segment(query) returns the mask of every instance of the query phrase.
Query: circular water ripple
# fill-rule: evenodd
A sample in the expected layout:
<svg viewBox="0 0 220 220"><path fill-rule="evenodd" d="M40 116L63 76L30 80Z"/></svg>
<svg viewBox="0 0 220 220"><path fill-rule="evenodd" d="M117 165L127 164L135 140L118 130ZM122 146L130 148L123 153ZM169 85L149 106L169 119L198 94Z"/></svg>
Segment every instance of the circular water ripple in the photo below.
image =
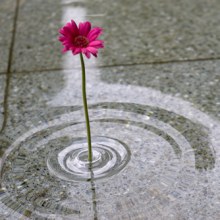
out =
<svg viewBox="0 0 220 220"><path fill-rule="evenodd" d="M92 137L93 156L93 160L91 164L88 160L87 139L85 138L80 138L76 140L69 146L62 149L58 149L58 152L54 151L48 156L47 162L47 166L50 173L64 180L71 181L90 180L91 176L91 168L93 173L93 180L111 176L115 174L121 170L128 162L130 157L130 153L129 149L123 142L107 137Z"/></svg>
<svg viewBox="0 0 220 220"><path fill-rule="evenodd" d="M171 216L173 210L168 208L171 200L176 200L175 204L179 205L185 201L185 196L197 183L197 173L203 170L211 170L215 164L215 157L209 139L207 128L184 117L160 108L156 108L143 105L124 103L100 103L89 107L94 154L93 169L89 169L86 150L86 132L82 107L50 109L43 117L37 116L31 120L42 121L40 124L17 138L6 153L2 164L1 205L5 209L5 213L14 213L8 219L24 217L36 219L91 219L98 214L101 219L115 219L119 216L128 219L136 216L149 217L154 220L157 216ZM131 204L135 204L135 209L126 214ZM160 212L166 207L166 213ZM111 217L114 212L116 218Z"/></svg>

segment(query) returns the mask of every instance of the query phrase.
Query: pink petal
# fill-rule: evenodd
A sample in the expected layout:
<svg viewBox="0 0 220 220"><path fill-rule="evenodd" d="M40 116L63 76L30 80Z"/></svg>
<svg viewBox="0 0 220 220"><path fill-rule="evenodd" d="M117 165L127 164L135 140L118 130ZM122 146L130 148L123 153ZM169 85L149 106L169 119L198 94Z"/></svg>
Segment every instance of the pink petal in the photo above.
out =
<svg viewBox="0 0 220 220"><path fill-rule="evenodd" d="M69 46L71 45L64 45L64 47L62 51L62 53L64 53L71 49L72 50L76 48Z"/></svg>
<svg viewBox="0 0 220 220"><path fill-rule="evenodd" d="M88 48L82 48L82 53L85 54L88 59L91 57L90 52L86 49Z"/></svg>
<svg viewBox="0 0 220 220"><path fill-rule="evenodd" d="M70 30L72 31L72 25L69 21L65 26Z"/></svg>
<svg viewBox="0 0 220 220"><path fill-rule="evenodd" d="M79 35L86 36L87 36L91 29L91 23L87 21L87 22L82 23L84 22L81 22L79 25Z"/></svg>
<svg viewBox="0 0 220 220"><path fill-rule="evenodd" d="M74 20L71 20L72 27L75 34L78 35L79 34L79 30Z"/></svg>
<svg viewBox="0 0 220 220"><path fill-rule="evenodd" d="M69 22L62 28L59 30L59 33L68 38L72 38L78 35L79 33L79 32L78 28L76 24L72 19L71 23Z"/></svg>
<svg viewBox="0 0 220 220"><path fill-rule="evenodd" d="M90 42L88 46L91 47L89 46L94 47L98 49L99 48L104 48L104 42L101 40L97 40Z"/></svg>
<svg viewBox="0 0 220 220"><path fill-rule="evenodd" d="M91 57L90 53L88 52L83 53L85 54L88 59Z"/></svg>
<svg viewBox="0 0 220 220"><path fill-rule="evenodd" d="M68 50L65 46L62 50L62 53L64 53L68 51Z"/></svg>
<svg viewBox="0 0 220 220"><path fill-rule="evenodd" d="M59 36L58 40L62 42L63 42L67 39L63 36Z"/></svg>
<svg viewBox="0 0 220 220"><path fill-rule="evenodd" d="M72 51L73 55L74 55L78 54L82 52L81 48L73 48Z"/></svg>
<svg viewBox="0 0 220 220"><path fill-rule="evenodd" d="M59 33L63 35L65 35L65 32L63 28L61 28L60 30L59 28Z"/></svg>
<svg viewBox="0 0 220 220"><path fill-rule="evenodd" d="M86 50L91 53L93 54L91 55L95 55L93 56L97 57L98 50L96 48L92 47L87 47Z"/></svg>
<svg viewBox="0 0 220 220"><path fill-rule="evenodd" d="M89 32L89 33L87 37L88 38L90 42L95 40L100 36L98 35L102 34L102 29L98 27L94 28Z"/></svg>
<svg viewBox="0 0 220 220"><path fill-rule="evenodd" d="M71 37L72 36L72 32L70 28L66 26L64 26L63 29L62 34L66 37Z"/></svg>

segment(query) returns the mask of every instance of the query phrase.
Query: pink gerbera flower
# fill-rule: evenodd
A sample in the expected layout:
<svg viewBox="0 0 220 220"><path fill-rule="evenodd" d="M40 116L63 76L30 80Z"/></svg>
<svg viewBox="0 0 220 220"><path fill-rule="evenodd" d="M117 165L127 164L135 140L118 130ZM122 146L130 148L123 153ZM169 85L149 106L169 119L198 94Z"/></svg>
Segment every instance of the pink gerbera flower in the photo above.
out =
<svg viewBox="0 0 220 220"><path fill-rule="evenodd" d="M74 56L75 55L81 53L85 54L87 58L91 58L90 57L91 54L97 57L98 49L100 48L104 48L104 43L103 41L98 39L98 38L102 33L102 29L99 27L95 27L91 30L91 23L87 21L85 22L81 22L78 28L75 22L76 21L71 20L71 22L68 22L64 27L59 30L60 35L62 36L59 36L59 41L61 41L64 47L62 52L65 52L69 50L71 50Z"/></svg>

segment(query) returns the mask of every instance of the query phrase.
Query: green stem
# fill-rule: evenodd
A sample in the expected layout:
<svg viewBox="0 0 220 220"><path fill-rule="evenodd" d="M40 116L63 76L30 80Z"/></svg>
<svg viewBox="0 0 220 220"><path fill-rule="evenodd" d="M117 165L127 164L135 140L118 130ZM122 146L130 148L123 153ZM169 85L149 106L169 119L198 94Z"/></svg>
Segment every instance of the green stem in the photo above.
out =
<svg viewBox="0 0 220 220"><path fill-rule="evenodd" d="M91 137L90 126L88 110L87 104L86 91L86 81L85 66L83 57L82 53L80 53L80 57L82 70L82 93L83 99L84 111L86 123L87 134L88 150L88 159L91 163L92 161L92 152Z"/></svg>

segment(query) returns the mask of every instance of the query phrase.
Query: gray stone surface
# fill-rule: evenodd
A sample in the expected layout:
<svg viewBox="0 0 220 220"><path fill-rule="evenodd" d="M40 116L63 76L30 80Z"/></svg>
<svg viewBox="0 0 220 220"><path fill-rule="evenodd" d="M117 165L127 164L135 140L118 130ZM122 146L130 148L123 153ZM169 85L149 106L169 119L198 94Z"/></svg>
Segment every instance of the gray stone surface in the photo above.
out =
<svg viewBox="0 0 220 220"><path fill-rule="evenodd" d="M0 24L1 28L0 37L0 46L5 45L3 46L9 45L11 41L11 37L13 26L13 22L15 9L16 1L12 0L1 0L0 3Z"/></svg>
<svg viewBox="0 0 220 220"><path fill-rule="evenodd" d="M220 78L219 74L220 70L220 61L200 61L198 62L172 63L168 64L150 65L141 65L125 66L105 68L92 68L87 70L88 95L92 102L98 102L97 98L102 96L103 92L100 86L105 84L109 85L133 85L141 87L151 88L166 94L170 94L190 102L194 104L199 109L220 119ZM19 111L48 107L51 105L47 103L54 103L58 106L73 104L81 105L81 70L77 68L72 70L60 71L38 72L13 74L11 82L11 94L9 98L11 107Z"/></svg>
<svg viewBox="0 0 220 220"><path fill-rule="evenodd" d="M126 67L122 66L118 68L110 69L102 69L101 79L105 82L112 84L119 83L123 85L135 85L145 87L149 87L160 91L167 94L171 94L176 97L180 97L185 100L192 102L197 108L220 119L220 61L201 61L199 62L195 62L175 63L155 65L148 65L128 66Z"/></svg>
<svg viewBox="0 0 220 220"><path fill-rule="evenodd" d="M8 65L9 51L9 46L7 45L5 46L0 46L0 59L1 57L0 62L0 73L5 73L7 70Z"/></svg>
<svg viewBox="0 0 220 220"><path fill-rule="evenodd" d="M60 53L61 49L60 45L57 39L58 35L58 30L61 25L61 9L60 1L56 0L42 1L44 0L36 1L22 0L20 3L18 20L17 23L17 31L16 35L13 65L12 67L13 71L32 70L51 69L59 67L62 54Z"/></svg>
<svg viewBox="0 0 220 220"><path fill-rule="evenodd" d="M60 52L61 45L57 40L57 30L65 23L72 18L78 20L89 20L98 26L101 26L105 29L103 38L107 47L101 52L100 59L96 62L100 65L118 65L139 63L158 62L177 60L200 59L215 58L220 57L219 37L220 33L219 25L220 19L219 13L220 5L217 0L205 1L182 1L170 0L165 2L161 0L149 1L142 0L137 3L130 0L113 2L104 0L88 1L33 1L35 0L27 1L23 0L21 3L18 21L18 28L16 40L15 60L13 67L14 71L64 68L74 67L73 63L65 63Z"/></svg>
<svg viewBox="0 0 220 220"><path fill-rule="evenodd" d="M106 64L113 64L158 62L163 61L196 59L212 57L219 57L219 27L217 27L220 17L218 12L220 5L218 1L179 1L174 0L164 1L160 0L152 1L141 1L135 2L130 0L119 1L113 4L106 1L101 4L101 9L94 4L88 12L94 14L102 11L106 13L104 19L97 18L106 30L105 38L107 45L103 59L108 58L103 62Z"/></svg>
<svg viewBox="0 0 220 220"><path fill-rule="evenodd" d="M65 75L58 71L54 71L50 72L44 72L40 73L38 72L28 73L24 74L24 73L13 74L10 87L11 94L9 98L10 109L15 110L15 112L21 112L26 111L26 112L38 109L39 108L43 108L47 107L47 102L51 100L54 95L60 92L64 86L65 81L64 80Z"/></svg>
<svg viewBox="0 0 220 220"><path fill-rule="evenodd" d="M135 1L129 0L110 1L104 0L78 0L20 0L12 68L13 72L9 81L6 126L0 134L0 160L1 178L0 201L0 219L10 220L19 219L124 219L175 220L180 219L219 220L220 170L220 72L219 15L220 3L216 0L205 1L175 0ZM71 168L84 169L85 160L81 150L75 151L75 145L86 141L86 133L82 106L81 83L81 73L79 57L60 53L61 46L57 39L59 28L72 18L78 21L89 20L98 26L104 27L105 50L100 51L98 59L85 60L87 69L87 93L91 123L92 140L103 140L99 148L106 152L103 146L114 145L117 152L117 143L125 148L126 167L110 177L109 170L105 173L105 178L98 180L96 171L102 172L99 157L93 173L83 172L84 177L89 177L88 181L72 182ZM0 41L0 81L0 125L3 121L3 107L6 76L4 72L8 64L8 55L15 0L1 0L0 5L0 22L1 26ZM118 158L113 155L111 160L117 164ZM107 167L114 165L107 160ZM76 167L73 157L79 161Z"/></svg>
<svg viewBox="0 0 220 220"><path fill-rule="evenodd" d="M136 219L139 215L141 220L146 216L150 219L176 218L187 219L218 219L219 211L218 195L220 191L219 186L219 172L220 168L219 159L220 127L218 111L219 89L218 85L219 61L213 62L209 61L192 63L153 65L140 65L103 68L87 68L87 90L92 129L92 134L96 136L100 135L109 136L126 143L131 151L131 159L125 169L117 175L95 182L96 191L92 198L90 182L73 183L60 180L59 176L54 177L49 175L46 163L48 154L53 153L55 158L60 146L69 146L72 142L72 138L85 136L85 128L82 123L83 117L81 94L81 74L79 69L60 71L19 73L13 74L10 85L9 112L7 127L1 135L0 141L3 146L11 145L8 157L4 164L3 183L10 190L3 193L0 202L0 208L4 214L6 207L13 209L20 203L24 204L20 208L23 212L13 211L6 219L18 218L21 213L28 213L32 219L39 217L38 208L46 216L47 212L56 213L55 216L67 216L71 219L90 218L96 213L97 217L111 219L114 213L114 219ZM208 93L216 94L210 106ZM45 201L51 201L46 208L42 208L40 204ZM54 205L65 206L59 212L54 209ZM29 195L30 188L32 192L30 199L26 199ZM133 210L128 211L132 203ZM92 204L96 211L91 211ZM14 188L14 180L18 187Z"/></svg>

